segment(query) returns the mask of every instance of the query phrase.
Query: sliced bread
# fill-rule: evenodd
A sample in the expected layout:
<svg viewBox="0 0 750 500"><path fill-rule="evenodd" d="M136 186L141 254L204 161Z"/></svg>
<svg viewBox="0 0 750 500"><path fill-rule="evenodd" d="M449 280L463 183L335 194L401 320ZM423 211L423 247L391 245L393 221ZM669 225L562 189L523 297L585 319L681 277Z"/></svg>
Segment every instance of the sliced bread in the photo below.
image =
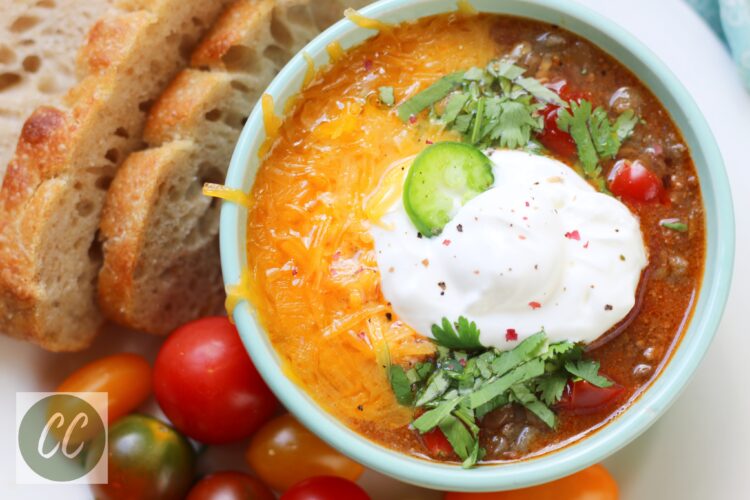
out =
<svg viewBox="0 0 750 500"><path fill-rule="evenodd" d="M49 350L66 351L84 349L91 341L104 321L96 302L96 282L102 259L97 236L98 227L107 189L121 162L133 151L143 145L142 134L148 109L173 77L185 64L193 46L215 20L228 0L127 0L119 3L125 12L105 17L95 23L78 58L79 83L70 90L59 108L43 107L36 110L24 125L0 193L0 331L35 342Z"/></svg>
<svg viewBox="0 0 750 500"><path fill-rule="evenodd" d="M115 178L109 191L101 227L104 243L104 263L99 279L99 299L103 312L111 319L123 325L156 334L166 334L181 324L202 315L219 311L224 298L218 254L218 203L199 195L204 182L222 182L235 144L245 120L266 86L287 60L319 32L341 17L345 7L357 7L368 2L352 0L237 0L223 15L192 55L190 69L183 71L151 109L144 136L151 148L131 154Z"/></svg>

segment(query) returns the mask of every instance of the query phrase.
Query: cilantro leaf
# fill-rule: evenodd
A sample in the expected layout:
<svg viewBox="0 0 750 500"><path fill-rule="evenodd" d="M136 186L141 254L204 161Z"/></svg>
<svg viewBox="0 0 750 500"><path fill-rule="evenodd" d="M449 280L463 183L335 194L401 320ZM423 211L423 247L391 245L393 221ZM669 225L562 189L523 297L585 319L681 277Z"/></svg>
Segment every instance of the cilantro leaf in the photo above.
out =
<svg viewBox="0 0 750 500"><path fill-rule="evenodd" d="M454 416L449 415L440 422L439 427L459 457L463 461L467 460L471 455L477 441L476 437L474 437L460 420Z"/></svg>
<svg viewBox="0 0 750 500"><path fill-rule="evenodd" d="M549 374L539 378L536 382L536 392L541 394L541 400L549 406L559 402L562 397L568 378L567 376L557 373Z"/></svg>
<svg viewBox="0 0 750 500"><path fill-rule="evenodd" d="M465 72L455 72L440 79L424 90L413 96L403 103L398 108L398 116L403 122L407 122L412 116L415 116L425 109L439 101L448 95L461 81Z"/></svg>
<svg viewBox="0 0 750 500"><path fill-rule="evenodd" d="M679 232L686 232L688 229L688 225L678 219L662 219L659 224L663 227Z"/></svg>
<svg viewBox="0 0 750 500"><path fill-rule="evenodd" d="M570 101L570 109L561 109L558 115L557 124L561 130L570 134L576 143L578 154L585 175L590 178L598 177L601 173L601 169L598 164L598 158L588 126L588 121L591 116L592 106L590 102L586 100L581 100L580 103L575 101Z"/></svg>
<svg viewBox="0 0 750 500"><path fill-rule="evenodd" d="M528 362L517 367L511 371L497 379L483 386L483 387L469 395L469 407L474 409L488 402L494 398L502 394L512 386L518 383L524 382L544 374L544 363L540 358L535 358Z"/></svg>
<svg viewBox="0 0 750 500"><path fill-rule="evenodd" d="M393 87L387 86L380 86L379 89L379 99L381 103L389 107L394 105L395 101L394 91Z"/></svg>
<svg viewBox="0 0 750 500"><path fill-rule="evenodd" d="M437 371L430 377L424 390L419 396L415 404L417 407L422 406L439 397L446 392L450 384L450 380L446 372L441 370L442 371Z"/></svg>
<svg viewBox="0 0 750 500"><path fill-rule="evenodd" d="M398 402L403 405L410 405L412 402L414 397L411 389L411 383L408 378L404 369L398 365L390 365L388 372L391 386Z"/></svg>
<svg viewBox="0 0 750 500"><path fill-rule="evenodd" d="M539 82L537 79L525 77L526 78L518 78L515 82L540 101L554 104L558 106L564 106L567 104L559 96L559 95Z"/></svg>
<svg viewBox="0 0 750 500"><path fill-rule="evenodd" d="M452 349L478 349L483 347L479 339L480 335L480 331L474 322L469 322L465 317L461 316L456 323L452 324L446 317L442 318L442 327L432 324L432 333L436 343Z"/></svg>
<svg viewBox="0 0 750 500"><path fill-rule="evenodd" d="M498 357L494 359L491 365L492 371L497 375L503 375L510 370L523 363L529 361L539 355L546 344L546 335L543 330L523 340L512 350L502 352Z"/></svg>
<svg viewBox="0 0 750 500"><path fill-rule="evenodd" d="M463 397L455 397L455 398L441 402L438 406L426 412L419 417L412 423L413 427L422 433L427 432L438 426L441 421L449 415L450 415L453 410L463 399Z"/></svg>
<svg viewBox="0 0 750 500"><path fill-rule="evenodd" d="M565 368L569 373L582 379L598 387L604 388L612 386L613 384L610 380L598 374L600 365L598 361L590 360L580 360L576 362L571 361L565 362Z"/></svg>
<svg viewBox="0 0 750 500"><path fill-rule="evenodd" d="M511 389L514 396L519 402L537 416L551 428L556 427L556 415L543 403L523 384L516 384Z"/></svg>
<svg viewBox="0 0 750 500"><path fill-rule="evenodd" d="M621 143L633 134L632 133L639 119L633 110L629 109L621 114L616 120L614 126L617 135Z"/></svg>
<svg viewBox="0 0 750 500"><path fill-rule="evenodd" d="M456 92L451 95L447 103L441 118L446 124L450 124L454 122L465 105L469 98L468 94L461 92Z"/></svg>

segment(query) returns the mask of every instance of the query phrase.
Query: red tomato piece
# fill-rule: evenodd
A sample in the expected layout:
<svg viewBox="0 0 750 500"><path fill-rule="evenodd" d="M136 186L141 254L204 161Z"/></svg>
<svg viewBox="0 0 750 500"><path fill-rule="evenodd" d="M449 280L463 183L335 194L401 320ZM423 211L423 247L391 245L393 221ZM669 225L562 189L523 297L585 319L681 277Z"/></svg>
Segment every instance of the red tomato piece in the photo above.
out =
<svg viewBox="0 0 750 500"><path fill-rule="evenodd" d="M603 466L595 465L571 475L546 484L511 491L484 493L471 493L447 492L443 500L617 500L619 496L617 483Z"/></svg>
<svg viewBox="0 0 750 500"><path fill-rule="evenodd" d="M370 500L370 496L359 486L353 482L339 477L331 476L318 476L301 481L288 490L281 496L281 500Z"/></svg>
<svg viewBox="0 0 750 500"><path fill-rule="evenodd" d="M250 436L277 411L278 402L262 379L252 363L233 325L225 317L209 317L189 323L175 330L163 345L155 363L153 384L156 397L161 408L177 429L188 436L204 443L215 444L236 441Z"/></svg>
<svg viewBox="0 0 750 500"><path fill-rule="evenodd" d="M647 203L648 202L655 202L668 203L669 201L665 188L660 178L639 161L618 160L613 167L609 176L609 187L613 194L626 201Z"/></svg>
<svg viewBox="0 0 750 500"><path fill-rule="evenodd" d="M560 156L567 158L573 157L577 152L576 144L570 134L559 129L557 125L557 119L560 107L553 105L548 105L542 112L544 119L544 129L537 137L540 143L552 152Z"/></svg>
<svg viewBox="0 0 750 500"><path fill-rule="evenodd" d="M594 413L604 410L616 403L625 391L624 387L618 384L614 384L609 387L601 388L583 380L567 383L562 399L557 403L556 407L578 415L582 415Z"/></svg>
<svg viewBox="0 0 750 500"><path fill-rule="evenodd" d="M455 456L455 454L452 446L444 434L438 427L426 433L421 435L422 441L427 449L430 456L434 458L450 458Z"/></svg>
<svg viewBox="0 0 750 500"><path fill-rule="evenodd" d="M268 487L256 478L244 473L233 471L227 471L211 474L200 480L190 491L185 500L274 500L275 496Z"/></svg>

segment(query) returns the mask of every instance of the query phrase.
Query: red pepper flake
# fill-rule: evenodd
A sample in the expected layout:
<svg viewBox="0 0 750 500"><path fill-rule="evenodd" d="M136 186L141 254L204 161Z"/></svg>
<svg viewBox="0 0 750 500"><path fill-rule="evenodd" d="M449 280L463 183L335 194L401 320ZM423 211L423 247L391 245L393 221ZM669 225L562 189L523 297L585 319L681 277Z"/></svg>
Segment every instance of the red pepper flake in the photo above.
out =
<svg viewBox="0 0 750 500"><path fill-rule="evenodd" d="M412 124L416 123L417 119L415 115L411 115L409 118L409 123Z"/></svg>
<svg viewBox="0 0 750 500"><path fill-rule="evenodd" d="M337 260L341 257L341 253L340 251L336 251L332 256L332 260L336 261Z"/></svg>
<svg viewBox="0 0 750 500"><path fill-rule="evenodd" d="M451 240L450 239L447 239L443 240L442 244L445 246L449 246L451 244Z"/></svg>
<svg viewBox="0 0 750 500"><path fill-rule="evenodd" d="M298 270L295 266L291 271L293 276L296 276L298 274Z"/></svg>
<svg viewBox="0 0 750 500"><path fill-rule="evenodd" d="M564 236L569 239L573 240L580 241L580 234L578 230L575 230L570 232L566 232Z"/></svg>
<svg viewBox="0 0 750 500"><path fill-rule="evenodd" d="M589 247L589 243L591 242L587 241L583 246L584 249L587 249Z"/></svg>
<svg viewBox="0 0 750 500"><path fill-rule="evenodd" d="M538 302L534 301L530 302L527 304L534 310L539 309L541 306L542 305Z"/></svg>
<svg viewBox="0 0 750 500"><path fill-rule="evenodd" d="M530 207L530 203L527 201L526 200L525 205L526 207Z"/></svg>
<svg viewBox="0 0 750 500"><path fill-rule="evenodd" d="M421 262L424 267L428 267L429 265L429 259L426 258L421 261Z"/></svg>
<svg viewBox="0 0 750 500"><path fill-rule="evenodd" d="M510 328L506 330L505 340L509 342L511 341L515 341L518 339L518 335L515 329Z"/></svg>
<svg viewBox="0 0 750 500"><path fill-rule="evenodd" d="M431 145L433 144L433 141L432 141L428 139L428 140L425 141L426 144Z"/></svg>
<svg viewBox="0 0 750 500"><path fill-rule="evenodd" d="M367 337L363 331L359 331L361 332L357 333L357 337L363 340Z"/></svg>
<svg viewBox="0 0 750 500"><path fill-rule="evenodd" d="M524 216L521 218L525 221L529 220L528 219L528 217L526 216Z"/></svg>
<svg viewBox="0 0 750 500"><path fill-rule="evenodd" d="M519 235L519 239L521 240L525 240L527 238L523 235Z"/></svg>
<svg viewBox="0 0 750 500"><path fill-rule="evenodd" d="M459 364L463 367L465 367L467 362L466 363L466 359L463 359L463 358L459 360Z"/></svg>
<svg viewBox="0 0 750 500"><path fill-rule="evenodd" d="M369 59L365 59L363 64L364 68L366 71L370 71L371 70L373 65L373 61Z"/></svg>

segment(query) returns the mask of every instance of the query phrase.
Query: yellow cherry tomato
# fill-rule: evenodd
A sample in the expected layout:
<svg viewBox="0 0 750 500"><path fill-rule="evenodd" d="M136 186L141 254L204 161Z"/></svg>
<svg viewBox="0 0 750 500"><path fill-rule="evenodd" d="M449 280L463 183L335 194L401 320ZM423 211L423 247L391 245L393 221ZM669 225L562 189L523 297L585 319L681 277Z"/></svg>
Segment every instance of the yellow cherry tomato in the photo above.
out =
<svg viewBox="0 0 750 500"><path fill-rule="evenodd" d="M447 492L443 500L617 500L619 496L617 483L603 466L595 465L577 473L552 482L523 489L502 492L486 493L469 493Z"/></svg>
<svg viewBox="0 0 750 500"><path fill-rule="evenodd" d="M317 476L337 476L354 481L363 473L363 467L332 448L305 428L290 414L284 414L269 421L254 435L246 454L247 462L261 480L279 492L283 492L295 484L305 479Z"/></svg>
<svg viewBox="0 0 750 500"><path fill-rule="evenodd" d="M131 353L121 353L102 358L85 365L74 372L63 381L57 388L57 392L106 392L108 396L108 422L111 423L134 410L144 403L151 393L151 368L148 362L141 356Z"/></svg>

